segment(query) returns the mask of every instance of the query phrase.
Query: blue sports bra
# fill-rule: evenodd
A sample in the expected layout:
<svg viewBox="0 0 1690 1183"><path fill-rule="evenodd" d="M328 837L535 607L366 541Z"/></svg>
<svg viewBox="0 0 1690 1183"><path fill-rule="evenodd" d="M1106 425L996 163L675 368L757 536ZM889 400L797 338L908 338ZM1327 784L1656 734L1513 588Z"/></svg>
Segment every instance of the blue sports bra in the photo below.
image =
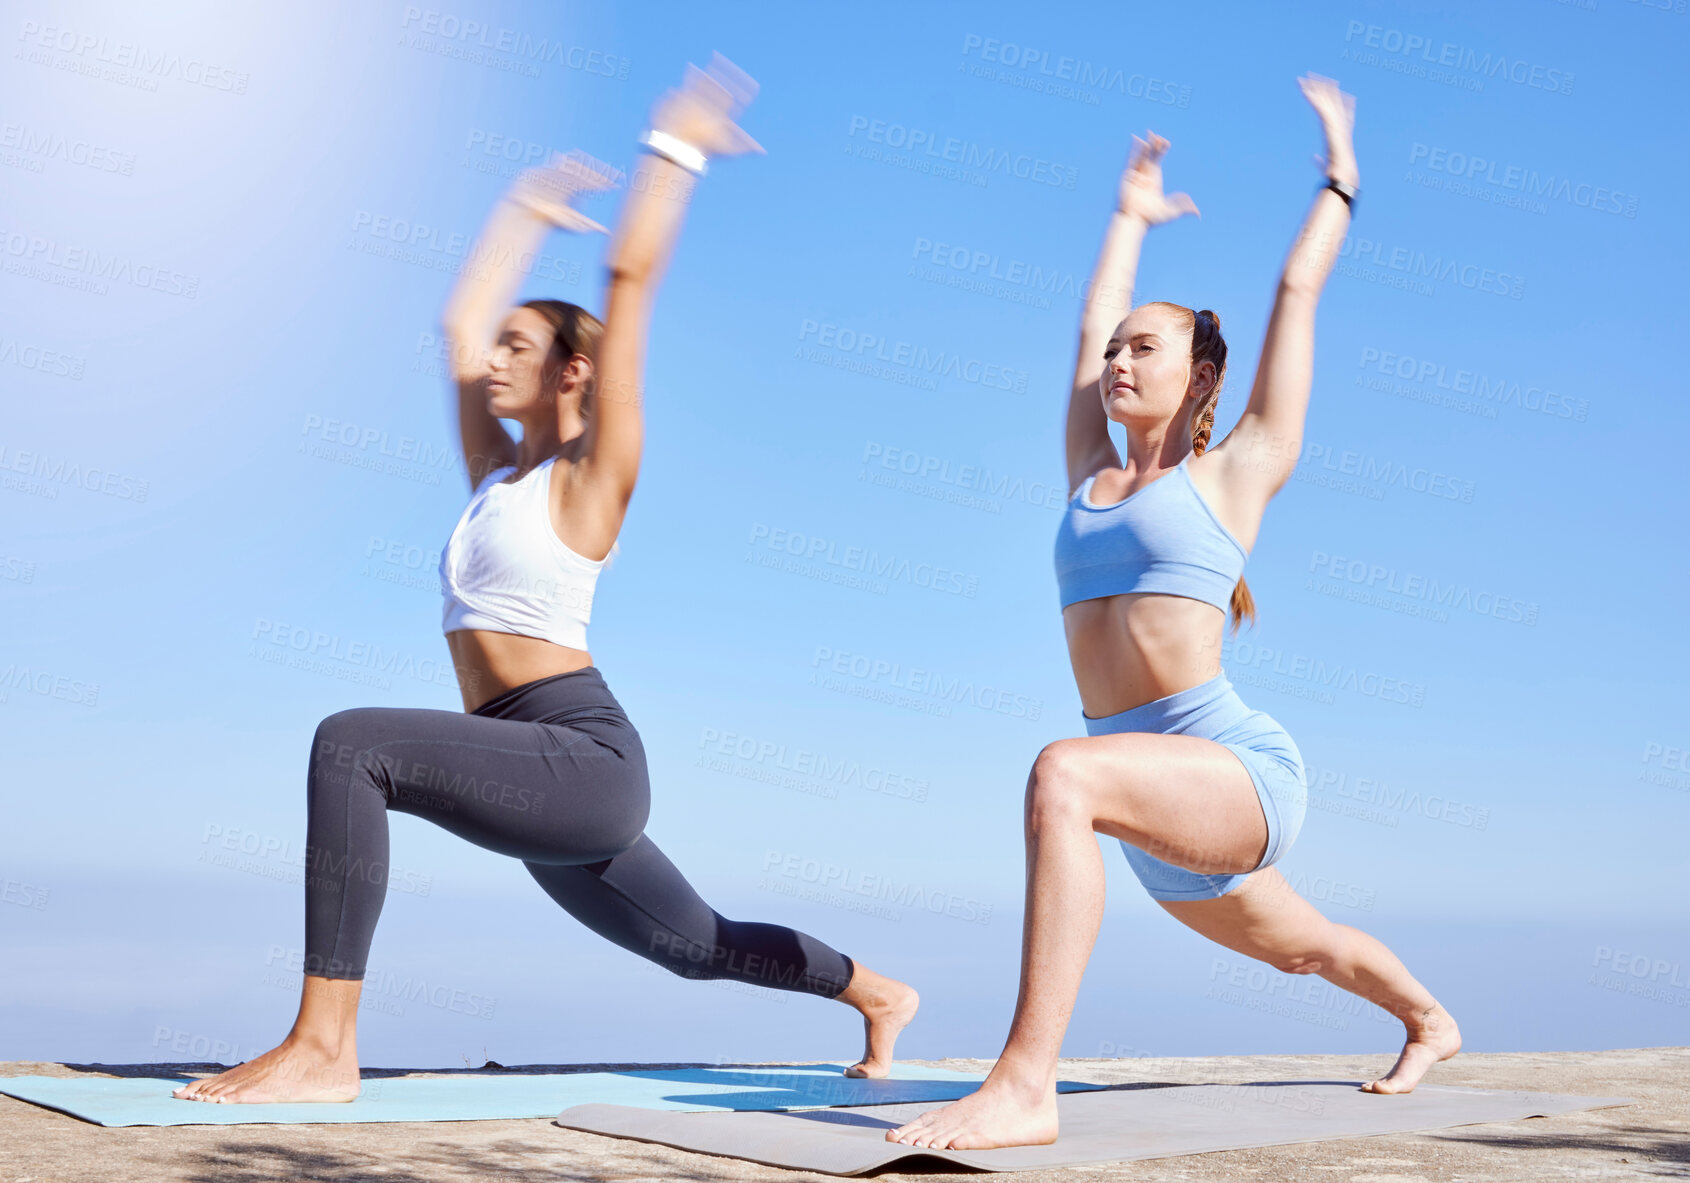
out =
<svg viewBox="0 0 1690 1183"><path fill-rule="evenodd" d="M1088 498L1096 476L1087 477L1069 500L1055 542L1055 566L1062 608L1074 602L1127 593L1161 593L1199 600L1229 611L1234 586L1240 578L1248 554L1243 546L1219 521L1190 478L1186 465L1194 453L1187 455L1172 472L1109 506L1093 505Z"/></svg>

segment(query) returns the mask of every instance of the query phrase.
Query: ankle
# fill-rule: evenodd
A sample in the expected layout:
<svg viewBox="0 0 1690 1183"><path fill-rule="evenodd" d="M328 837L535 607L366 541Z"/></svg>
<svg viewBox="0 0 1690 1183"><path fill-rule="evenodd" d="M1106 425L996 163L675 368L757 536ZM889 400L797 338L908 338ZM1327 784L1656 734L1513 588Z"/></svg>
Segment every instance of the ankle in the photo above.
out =
<svg viewBox="0 0 1690 1183"><path fill-rule="evenodd" d="M1001 1056L989 1074L986 1084L996 1088L1004 1089L1028 1104L1038 1103L1055 1092L1057 1070L1055 1063L1046 1068L1024 1063Z"/></svg>
<svg viewBox="0 0 1690 1183"><path fill-rule="evenodd" d="M838 1000L866 1015L887 1010L898 1001L897 983L859 964L855 968L848 987L837 996Z"/></svg>
<svg viewBox="0 0 1690 1183"><path fill-rule="evenodd" d="M1407 1036L1410 1041L1419 1041L1431 1038L1446 1031L1450 1023L1449 1016L1440 1005L1434 1003L1429 1007L1417 1008L1409 1012L1403 1019Z"/></svg>
<svg viewBox="0 0 1690 1183"><path fill-rule="evenodd" d="M354 1039L350 1036L343 1037L324 1032L295 1030L288 1035L283 1042L283 1047L318 1059L338 1060L349 1054L355 1055Z"/></svg>

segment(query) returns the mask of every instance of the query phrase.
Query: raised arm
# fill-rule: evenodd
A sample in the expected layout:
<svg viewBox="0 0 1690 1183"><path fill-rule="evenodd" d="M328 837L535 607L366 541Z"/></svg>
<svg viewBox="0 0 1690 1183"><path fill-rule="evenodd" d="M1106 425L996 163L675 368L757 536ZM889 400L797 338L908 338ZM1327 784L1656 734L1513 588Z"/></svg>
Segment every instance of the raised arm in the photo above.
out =
<svg viewBox="0 0 1690 1183"><path fill-rule="evenodd" d="M687 168L656 152L643 156L634 173L608 259L603 337L599 347L594 400L578 470L610 538L618 531L638 475L643 437L643 366L652 306L697 181ZM717 54L707 72L689 65L683 86L666 94L653 108L652 129L680 142L679 159L689 148L708 157L763 150L732 119L756 95L756 83Z"/></svg>
<svg viewBox="0 0 1690 1183"><path fill-rule="evenodd" d="M1212 450L1227 458L1227 479L1234 488L1263 504L1289 479L1298 461L1312 383L1315 315L1319 299L1349 226L1349 205L1337 192L1323 188L1317 195L1284 264L1247 407L1231 432ZM1360 179L1353 145L1354 97L1341 91L1334 80L1310 74L1298 82L1323 125L1327 152L1327 177L1354 190Z"/></svg>
<svg viewBox="0 0 1690 1183"><path fill-rule="evenodd" d="M568 202L579 192L605 187L610 179L604 167L577 153L555 157L548 166L523 172L492 210L442 313L441 326L448 348L449 364L457 395L460 441L472 489L493 469L515 462L516 444L500 421L488 410L484 383L488 373L488 360L499 326L510 309L525 277L523 262L532 258L552 228L605 232L603 227L570 208Z"/></svg>
<svg viewBox="0 0 1690 1183"><path fill-rule="evenodd" d="M1120 463L1119 454L1109 436L1100 383L1105 365L1105 353L1114 330L1129 312L1143 238L1150 227L1198 210L1186 193L1163 196L1161 162L1169 141L1148 131L1148 142L1135 136L1133 152L1121 178L1117 208L1110 219L1085 301L1065 434L1067 467L1070 491L1099 468Z"/></svg>

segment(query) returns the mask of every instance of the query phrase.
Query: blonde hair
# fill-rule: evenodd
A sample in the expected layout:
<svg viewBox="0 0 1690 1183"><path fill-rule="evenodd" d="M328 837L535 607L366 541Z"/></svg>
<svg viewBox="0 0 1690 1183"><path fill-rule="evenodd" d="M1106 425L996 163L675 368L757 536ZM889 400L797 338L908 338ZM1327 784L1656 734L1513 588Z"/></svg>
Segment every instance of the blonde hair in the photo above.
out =
<svg viewBox="0 0 1690 1183"><path fill-rule="evenodd" d="M1147 305L1167 310L1191 336L1191 364L1193 369L1206 360L1215 366L1216 378L1210 397L1192 420L1192 446L1194 454L1202 455L1208 447L1214 426L1214 412L1225 377L1227 350L1217 315L1209 309L1196 310L1166 301L1155 301ZM1235 632L1246 617L1253 625L1256 617L1254 598L1241 577L1232 591L1230 621Z"/></svg>

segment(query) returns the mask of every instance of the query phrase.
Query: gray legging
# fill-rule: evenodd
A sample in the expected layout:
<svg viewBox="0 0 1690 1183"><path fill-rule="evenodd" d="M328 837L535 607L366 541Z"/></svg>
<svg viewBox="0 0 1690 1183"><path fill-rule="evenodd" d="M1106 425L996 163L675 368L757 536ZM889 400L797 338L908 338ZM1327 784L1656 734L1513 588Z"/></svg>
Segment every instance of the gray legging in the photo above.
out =
<svg viewBox="0 0 1690 1183"><path fill-rule="evenodd" d="M543 889L570 914L606 939L686 978L731 978L758 986L836 997L850 983L853 961L809 935L782 926L725 919L704 902L643 831L649 811L650 793L643 744L596 667L592 666L517 686L469 713L413 708L355 708L333 714L320 723L310 752L304 972L310 976L362 980L373 933L384 902L389 855L388 810L420 816L486 849L520 859Z"/></svg>

